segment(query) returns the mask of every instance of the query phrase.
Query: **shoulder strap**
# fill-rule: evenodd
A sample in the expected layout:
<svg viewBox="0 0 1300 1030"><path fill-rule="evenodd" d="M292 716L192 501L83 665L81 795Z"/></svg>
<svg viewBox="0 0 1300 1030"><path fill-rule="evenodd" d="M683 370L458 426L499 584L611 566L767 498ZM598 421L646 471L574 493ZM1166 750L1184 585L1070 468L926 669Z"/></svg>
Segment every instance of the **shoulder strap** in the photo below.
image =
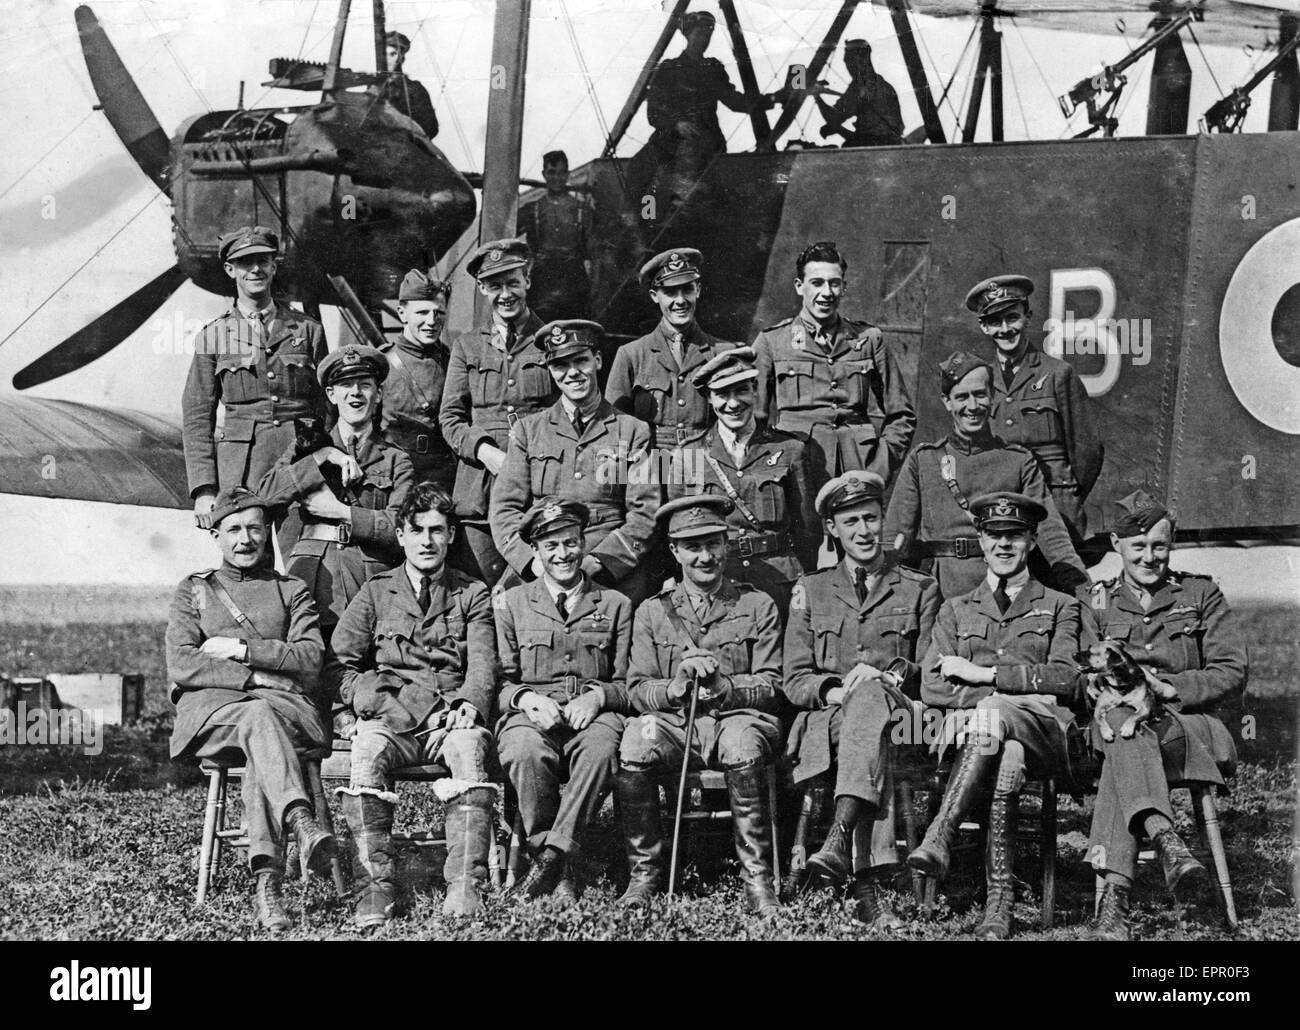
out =
<svg viewBox="0 0 1300 1030"><path fill-rule="evenodd" d="M686 639L691 647L699 648L698 642L671 602L671 594L659 596L660 603L666 617L676 632Z"/></svg>
<svg viewBox="0 0 1300 1030"><path fill-rule="evenodd" d="M975 518L971 512L968 500L962 492L956 481L955 468L955 458L945 441L944 452L940 459L940 473L946 487L958 505L974 524Z"/></svg>
<svg viewBox="0 0 1300 1030"><path fill-rule="evenodd" d="M259 640L265 639L248 617L236 604L234 600L217 579L215 570L198 577L207 584L217 598L230 614L252 639Z"/></svg>
<svg viewBox="0 0 1300 1030"><path fill-rule="evenodd" d="M745 518L761 530L762 524L755 514L743 501L716 459L706 449L703 453L706 461L717 477L732 502Z"/></svg>

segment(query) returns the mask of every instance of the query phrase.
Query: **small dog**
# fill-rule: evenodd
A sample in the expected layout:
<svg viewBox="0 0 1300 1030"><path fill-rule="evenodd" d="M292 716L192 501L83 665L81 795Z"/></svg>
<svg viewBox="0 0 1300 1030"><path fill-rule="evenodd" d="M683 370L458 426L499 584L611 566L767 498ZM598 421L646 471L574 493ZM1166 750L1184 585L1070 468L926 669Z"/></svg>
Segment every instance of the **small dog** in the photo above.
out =
<svg viewBox="0 0 1300 1030"><path fill-rule="evenodd" d="M294 419L295 438L294 461L300 460L321 449L335 446L321 419L313 417L302 417ZM345 501L341 470L334 464L327 462L320 466L321 473L328 487L337 499Z"/></svg>
<svg viewBox="0 0 1300 1030"><path fill-rule="evenodd" d="M1089 697L1094 703L1094 719L1104 740L1111 743L1115 738L1115 733L1106 716L1116 708L1127 707L1134 713L1120 726L1120 735L1126 739L1132 738L1141 723L1157 716L1161 710L1161 702L1178 699L1177 692L1141 666L1127 653L1120 642L1107 639L1091 645L1087 650L1076 653L1076 659L1081 671L1090 674Z"/></svg>

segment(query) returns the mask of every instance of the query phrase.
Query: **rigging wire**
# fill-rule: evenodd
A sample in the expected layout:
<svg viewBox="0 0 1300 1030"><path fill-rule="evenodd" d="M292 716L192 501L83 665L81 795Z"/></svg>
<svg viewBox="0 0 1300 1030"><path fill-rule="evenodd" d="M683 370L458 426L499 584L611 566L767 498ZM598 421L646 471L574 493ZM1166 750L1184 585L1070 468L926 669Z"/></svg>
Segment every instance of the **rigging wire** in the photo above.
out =
<svg viewBox="0 0 1300 1030"><path fill-rule="evenodd" d="M914 32L913 36L919 43L936 81L941 79L938 67L928 49L923 33ZM946 102L955 119L960 123L960 115L947 97L952 84L951 77L936 105L936 110ZM959 65L971 43L975 33L975 28L970 35L957 61ZM956 73L954 69L954 78Z"/></svg>
<svg viewBox="0 0 1300 1030"><path fill-rule="evenodd" d="M448 79L451 71L455 64L455 56L445 75L430 45L427 50L430 63L440 83L439 102L446 98L446 107L457 138L462 148L467 166L471 172L477 171L473 151L456 107L447 93ZM455 55L461 52L461 45L469 24L469 20L464 20L453 53ZM428 18L428 14L417 26L415 37L419 37Z"/></svg>
<svg viewBox="0 0 1300 1030"><path fill-rule="evenodd" d="M1023 100L1015 75L1013 62L1009 60L1003 60L1003 67L1006 71L1010 82L1012 92L1015 97L1021 118L1026 140L1030 139L1030 131Z"/></svg>
<svg viewBox="0 0 1300 1030"><path fill-rule="evenodd" d="M1214 71L1192 27L1191 22L1185 27L1194 44L1209 74L1215 88L1218 92L1220 100L1224 95L1223 90L1214 73Z"/></svg>
<svg viewBox="0 0 1300 1030"><path fill-rule="evenodd" d="M1043 86L1054 107L1057 107L1057 93L1050 84L1037 59L1034 50L1028 43L1024 36L1023 30L1019 26L1017 19L1013 17L1010 21L1019 38L1023 49L1027 52ZM1067 122L1069 118L1063 115Z"/></svg>
<svg viewBox="0 0 1300 1030"><path fill-rule="evenodd" d="M565 0L560 0L559 5L568 37L595 113L599 130L604 138L609 137L609 127L596 93L593 80L582 50Z"/></svg>

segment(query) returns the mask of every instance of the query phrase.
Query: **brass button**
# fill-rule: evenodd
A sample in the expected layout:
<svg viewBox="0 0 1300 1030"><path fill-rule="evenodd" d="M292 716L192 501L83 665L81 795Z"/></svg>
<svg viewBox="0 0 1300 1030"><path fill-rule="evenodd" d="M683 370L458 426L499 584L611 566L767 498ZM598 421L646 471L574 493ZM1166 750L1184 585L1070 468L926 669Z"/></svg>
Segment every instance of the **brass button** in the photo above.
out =
<svg viewBox="0 0 1300 1030"><path fill-rule="evenodd" d="M515 384L515 379L511 378L510 377L507 381L507 385L512 386L516 385Z"/></svg>
<svg viewBox="0 0 1300 1030"><path fill-rule="evenodd" d="M1143 622L1148 625L1151 621L1151 617L1148 615L1143 617Z"/></svg>
<svg viewBox="0 0 1300 1030"><path fill-rule="evenodd" d="M678 401L678 405L684 407L686 403L687 402L683 399L679 399Z"/></svg>
<svg viewBox="0 0 1300 1030"><path fill-rule="evenodd" d="M278 419L276 419L272 421L272 425L276 427L278 427L281 425L281 421Z"/></svg>
<svg viewBox="0 0 1300 1030"><path fill-rule="evenodd" d="M577 471L574 475L574 479L580 479L584 477L581 471Z"/></svg>
<svg viewBox="0 0 1300 1030"><path fill-rule="evenodd" d="M273 381L276 377L274 372L268 371L267 375L267 379Z"/></svg>
<svg viewBox="0 0 1300 1030"><path fill-rule="evenodd" d="M738 478L744 476L744 474L743 470L737 470L736 474Z"/></svg>
<svg viewBox="0 0 1300 1030"><path fill-rule="evenodd" d="M742 561L742 566L745 567L749 567L751 563L748 559Z"/></svg>
<svg viewBox="0 0 1300 1030"><path fill-rule="evenodd" d="M1154 650L1153 649L1153 645L1151 644L1146 644L1145 646L1145 650L1150 651Z"/></svg>
<svg viewBox="0 0 1300 1030"><path fill-rule="evenodd" d="M270 400L273 402L278 402L279 398L279 396L274 394L270 396Z"/></svg>
<svg viewBox="0 0 1300 1030"><path fill-rule="evenodd" d="M996 653L1001 656L1005 654L1005 650L1001 648L999 648Z"/></svg>
<svg viewBox="0 0 1300 1030"><path fill-rule="evenodd" d="M1009 425L1014 425L1014 419L1010 418L1009 418L1007 419L1006 420L1006 424Z"/></svg>

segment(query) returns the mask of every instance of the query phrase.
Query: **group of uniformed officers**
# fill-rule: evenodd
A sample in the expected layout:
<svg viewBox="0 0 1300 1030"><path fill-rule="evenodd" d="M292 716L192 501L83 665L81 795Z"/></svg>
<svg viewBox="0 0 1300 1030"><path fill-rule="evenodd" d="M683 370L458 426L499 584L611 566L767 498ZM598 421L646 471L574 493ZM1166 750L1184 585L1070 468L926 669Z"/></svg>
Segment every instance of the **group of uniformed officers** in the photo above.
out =
<svg viewBox="0 0 1300 1030"><path fill-rule="evenodd" d="M616 792L631 878L621 903L648 908L664 887L666 859L658 787L674 789L681 764L724 769L748 908L761 917L778 912L764 767L786 757L800 786L833 783L834 813L824 845L807 861L811 884L849 887L858 918L880 927L897 925L876 887L898 869L892 807L894 759L907 747L952 763L940 811L907 864L942 879L963 817L987 812L986 901L977 937L1011 936L1017 798L1026 777L1070 777L1071 740L1087 732L1087 681L1077 653L1096 639L1118 640L1173 695L1130 735L1092 741L1104 759L1088 859L1106 879L1096 937L1123 938L1139 838L1153 840L1171 890L1207 877L1173 828L1168 784L1189 777L1222 784L1236 754L1215 707L1245 687L1246 653L1226 628L1227 603L1210 580L1169 570L1174 515L1141 490L1117 501L1113 543L1124 563L1120 577L1092 585L1072 541L1084 537L1083 503L1103 463L1079 377L1029 339L1031 281L1011 274L979 282L966 299L992 349L960 349L941 364L938 386L953 423L945 438L911 447L916 415L888 332L840 314L848 264L832 242L810 244L794 269L800 310L743 347L716 339L695 321L704 264L701 252L682 246L646 261L640 279L662 316L654 331L619 348L601 392L601 325L583 320L540 321L527 306L533 258L522 239L486 242L467 264L489 314L482 326L442 341L450 284L413 269L400 286L401 336L381 350L351 343L328 353L318 322L272 299L278 239L256 225L224 235L219 251L237 292L233 307L202 330L184 396L184 445L197 520L220 544L221 567L185 579L173 601L166 647L178 712L172 754L184 760L240 751L257 921L274 932L290 925L280 892L285 837L293 835L309 868L327 871L339 845L317 824L294 752L351 738L351 777L341 802L354 845L355 924L374 928L394 914L394 771L436 761L449 773L434 786L447 805L446 915L480 914L500 768L515 800L532 858L522 895L575 898L574 857L607 792ZM287 576L275 571L270 536L278 531ZM939 733L899 732L935 722Z"/></svg>

